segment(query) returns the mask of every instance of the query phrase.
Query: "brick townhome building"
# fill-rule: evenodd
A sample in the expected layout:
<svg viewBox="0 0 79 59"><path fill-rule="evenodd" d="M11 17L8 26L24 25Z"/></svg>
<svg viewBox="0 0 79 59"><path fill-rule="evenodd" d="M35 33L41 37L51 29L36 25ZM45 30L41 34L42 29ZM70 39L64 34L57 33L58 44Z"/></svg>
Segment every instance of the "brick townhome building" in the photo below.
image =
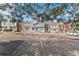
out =
<svg viewBox="0 0 79 59"><path fill-rule="evenodd" d="M57 32L64 33L68 31L69 30L71 30L71 24L66 22L57 22L57 20L52 20L54 21L50 21L40 22L36 24L33 24L32 21L27 21L23 23L26 29L26 32L31 32L29 31L34 32L46 32L51 33L49 32L53 33L51 32Z"/></svg>

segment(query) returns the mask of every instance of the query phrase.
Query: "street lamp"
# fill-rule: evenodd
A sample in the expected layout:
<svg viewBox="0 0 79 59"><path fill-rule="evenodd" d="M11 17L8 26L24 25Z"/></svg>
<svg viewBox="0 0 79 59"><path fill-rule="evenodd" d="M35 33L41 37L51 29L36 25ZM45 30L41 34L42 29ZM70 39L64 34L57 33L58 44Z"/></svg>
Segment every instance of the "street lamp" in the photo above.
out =
<svg viewBox="0 0 79 59"><path fill-rule="evenodd" d="M73 16L74 18L73 22L74 24L74 28L73 28L75 32L76 22L75 24L76 18L75 12Z"/></svg>

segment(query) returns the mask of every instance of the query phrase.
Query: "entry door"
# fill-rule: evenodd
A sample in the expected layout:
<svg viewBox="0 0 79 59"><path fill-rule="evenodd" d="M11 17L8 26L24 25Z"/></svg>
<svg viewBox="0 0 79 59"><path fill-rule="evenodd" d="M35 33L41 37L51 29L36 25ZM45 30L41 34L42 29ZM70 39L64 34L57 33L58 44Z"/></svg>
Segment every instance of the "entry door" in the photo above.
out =
<svg viewBox="0 0 79 59"><path fill-rule="evenodd" d="M45 24L45 32L49 32L48 31L49 27L48 29L48 24Z"/></svg>

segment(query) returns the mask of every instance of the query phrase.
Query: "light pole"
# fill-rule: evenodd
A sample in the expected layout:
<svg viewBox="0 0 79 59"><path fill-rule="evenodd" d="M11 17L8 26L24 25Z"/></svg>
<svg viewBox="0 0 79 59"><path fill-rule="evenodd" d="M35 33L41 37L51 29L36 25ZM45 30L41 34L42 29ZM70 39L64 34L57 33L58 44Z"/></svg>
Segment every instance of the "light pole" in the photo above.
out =
<svg viewBox="0 0 79 59"><path fill-rule="evenodd" d="M73 22L74 26L73 30L75 31L76 25L75 20L76 22L76 17L74 12L74 17L73 15L74 19Z"/></svg>

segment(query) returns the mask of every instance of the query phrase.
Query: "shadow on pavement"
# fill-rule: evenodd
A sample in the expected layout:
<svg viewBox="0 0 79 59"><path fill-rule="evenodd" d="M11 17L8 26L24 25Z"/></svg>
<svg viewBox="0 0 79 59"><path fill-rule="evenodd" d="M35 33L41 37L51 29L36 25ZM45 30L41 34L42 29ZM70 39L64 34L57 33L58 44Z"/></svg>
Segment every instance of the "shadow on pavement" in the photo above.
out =
<svg viewBox="0 0 79 59"><path fill-rule="evenodd" d="M71 40L67 40L55 41L46 40L48 41L42 41L42 47L39 41L26 41L20 40L16 40L14 41L4 42L0 42L0 55L3 56L51 56L49 55L54 56L60 56L58 55L63 56L78 56L79 54L79 46L77 46L79 43L79 42L75 40L76 41Z"/></svg>
<svg viewBox="0 0 79 59"><path fill-rule="evenodd" d="M32 55L31 48L30 49L30 44L26 42L28 41L25 42L21 40L14 40L16 41L5 42L1 42L0 45L0 55L3 56L11 56L20 55L18 56L22 55ZM26 53L27 53L28 54L26 54Z"/></svg>

